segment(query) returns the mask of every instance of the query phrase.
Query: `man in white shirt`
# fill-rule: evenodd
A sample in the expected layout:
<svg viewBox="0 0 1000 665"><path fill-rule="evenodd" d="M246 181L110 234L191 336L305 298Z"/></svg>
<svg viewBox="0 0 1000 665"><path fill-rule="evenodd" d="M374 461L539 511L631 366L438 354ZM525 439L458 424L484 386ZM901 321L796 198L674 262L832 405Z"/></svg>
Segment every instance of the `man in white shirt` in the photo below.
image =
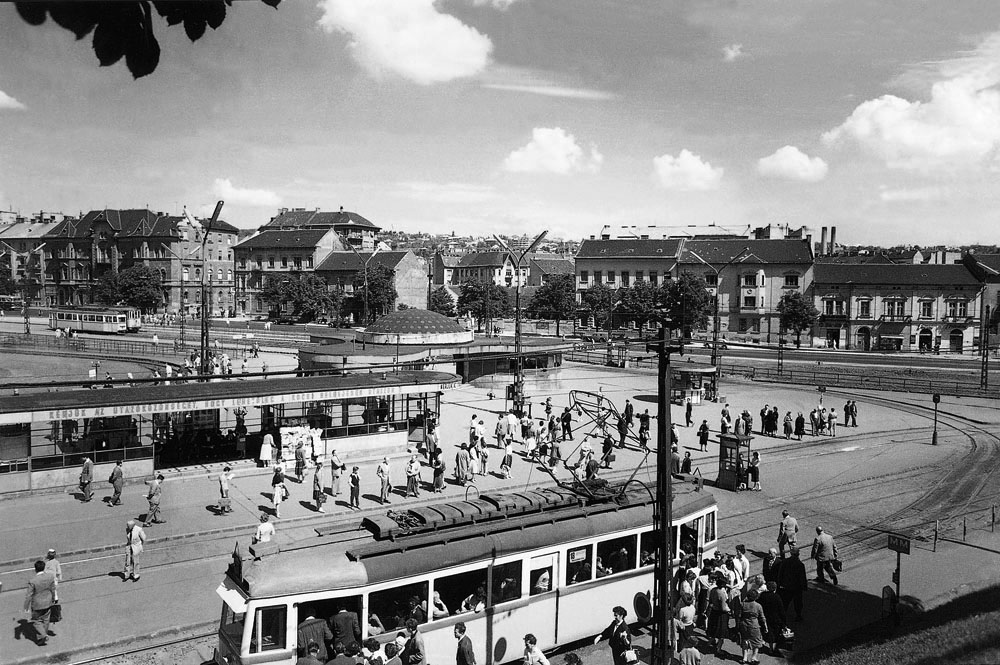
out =
<svg viewBox="0 0 1000 665"><path fill-rule="evenodd" d="M749 579L750 575L750 563L746 555L746 550L745 545L741 544L736 546L736 553L735 562L743 580Z"/></svg>
<svg viewBox="0 0 1000 665"><path fill-rule="evenodd" d="M267 514L262 513L260 516L260 523L257 528L253 540L254 543L266 542L270 542L275 533L274 525L269 522L269 518Z"/></svg>

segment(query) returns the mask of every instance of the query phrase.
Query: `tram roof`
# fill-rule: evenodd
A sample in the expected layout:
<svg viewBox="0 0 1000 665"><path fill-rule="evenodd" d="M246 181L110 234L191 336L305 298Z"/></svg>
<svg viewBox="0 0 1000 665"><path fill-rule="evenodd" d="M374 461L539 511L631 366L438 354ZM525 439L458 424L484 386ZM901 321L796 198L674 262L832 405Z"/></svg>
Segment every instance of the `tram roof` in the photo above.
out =
<svg viewBox="0 0 1000 665"><path fill-rule="evenodd" d="M368 389L426 385L434 388L459 381L459 376L447 372L414 370L407 371L366 374L331 375L295 378L278 378L263 380L234 380L178 383L174 381L171 385L149 385L92 390L73 390L0 397L0 414L27 412L181 402L194 402L218 399L249 398L314 393L323 391L361 390Z"/></svg>
<svg viewBox="0 0 1000 665"><path fill-rule="evenodd" d="M361 527L332 537L318 537L314 544L306 541L289 550L244 563L242 586L251 598L263 598L351 588L428 574L442 569L598 536L605 533L652 525L653 499L644 492L630 494L631 501L623 504L608 502L578 506L560 506L539 512L481 522L472 522L432 532L379 541ZM715 506L714 495L680 484L675 488L673 507L675 519ZM453 512L459 502L443 505L442 513Z"/></svg>

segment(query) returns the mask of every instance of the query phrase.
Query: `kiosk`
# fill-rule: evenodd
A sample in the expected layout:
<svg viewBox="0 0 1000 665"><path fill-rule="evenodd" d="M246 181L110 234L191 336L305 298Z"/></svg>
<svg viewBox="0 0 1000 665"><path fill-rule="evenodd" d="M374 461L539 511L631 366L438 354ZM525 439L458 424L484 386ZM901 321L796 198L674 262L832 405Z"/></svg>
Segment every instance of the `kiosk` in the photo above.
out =
<svg viewBox="0 0 1000 665"><path fill-rule="evenodd" d="M715 486L732 491L737 491L741 484L746 485L747 478L746 476L751 454L750 447L753 436L728 433L720 435L720 450L718 475Z"/></svg>

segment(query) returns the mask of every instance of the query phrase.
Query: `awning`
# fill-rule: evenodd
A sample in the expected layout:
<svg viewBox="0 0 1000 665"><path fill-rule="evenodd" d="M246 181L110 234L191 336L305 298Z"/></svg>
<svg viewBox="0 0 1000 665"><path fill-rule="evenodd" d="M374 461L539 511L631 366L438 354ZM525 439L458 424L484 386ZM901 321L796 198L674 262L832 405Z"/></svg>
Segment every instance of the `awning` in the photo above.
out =
<svg viewBox="0 0 1000 665"><path fill-rule="evenodd" d="M247 600L243 592L234 581L227 576L215 591L235 614L243 614L246 610Z"/></svg>

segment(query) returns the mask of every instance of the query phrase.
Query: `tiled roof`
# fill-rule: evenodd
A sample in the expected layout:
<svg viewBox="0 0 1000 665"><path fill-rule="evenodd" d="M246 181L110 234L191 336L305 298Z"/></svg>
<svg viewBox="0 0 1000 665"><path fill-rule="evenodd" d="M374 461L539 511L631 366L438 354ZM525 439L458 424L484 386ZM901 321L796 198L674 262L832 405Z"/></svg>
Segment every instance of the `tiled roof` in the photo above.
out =
<svg viewBox="0 0 1000 665"><path fill-rule="evenodd" d="M349 272L354 273L362 270L364 266L362 256L366 259L371 256L371 252L361 252L360 257L352 251L338 251L332 253L317 266L316 271L321 272ZM369 266L380 265L393 269L401 262L408 252L404 251L394 251L390 252L379 252L374 258L369 261Z"/></svg>
<svg viewBox="0 0 1000 665"><path fill-rule="evenodd" d="M834 264L815 264L813 272L813 284L895 285L908 286L955 285L953 286L976 285L980 283L964 265L913 264L872 264L856 265Z"/></svg>
<svg viewBox="0 0 1000 665"><path fill-rule="evenodd" d="M819 256L815 257L815 263L836 264L849 264L853 265L868 264L892 264L897 263L883 253L878 253L874 254L838 255Z"/></svg>
<svg viewBox="0 0 1000 665"><path fill-rule="evenodd" d="M531 258L531 264L536 267L544 274L550 275L557 274L573 274L575 271L575 264L573 260L558 258Z"/></svg>
<svg viewBox="0 0 1000 665"><path fill-rule="evenodd" d="M361 227L374 231L380 230L380 228L365 218L353 212L346 211L326 212L311 210L290 210L279 213L261 228L328 228L348 226Z"/></svg>
<svg viewBox="0 0 1000 665"><path fill-rule="evenodd" d="M583 241L576 255L576 259L585 258L675 258L680 243L679 239L630 239L592 240L588 239Z"/></svg>
<svg viewBox="0 0 1000 665"><path fill-rule="evenodd" d="M460 262L461 257L449 255L438 255L438 257L441 261L443 267L450 268L458 267Z"/></svg>
<svg viewBox="0 0 1000 665"><path fill-rule="evenodd" d="M1000 254L974 254L971 255L973 259L990 270L1000 272Z"/></svg>
<svg viewBox="0 0 1000 665"><path fill-rule="evenodd" d="M500 251L492 251L490 252L476 252L462 257L456 267L466 268L479 267L502 266L508 253Z"/></svg>
<svg viewBox="0 0 1000 665"><path fill-rule="evenodd" d="M326 229L295 229L293 230L265 230L237 244L235 248L244 249L268 249L291 248L315 248L330 231Z"/></svg>
<svg viewBox="0 0 1000 665"><path fill-rule="evenodd" d="M686 241L680 263L687 265L701 262L689 254L693 251L707 263L719 266L724 265L740 254L744 248L749 248L749 254L738 262L744 264L812 264L813 260L808 241L803 239L700 239Z"/></svg>
<svg viewBox="0 0 1000 665"><path fill-rule="evenodd" d="M86 237L95 225L106 223L121 236L166 236L175 235L176 225L165 221L168 217L146 209L130 209L124 210L105 209L91 211L78 220L63 220L50 232L51 236L77 238Z"/></svg>

